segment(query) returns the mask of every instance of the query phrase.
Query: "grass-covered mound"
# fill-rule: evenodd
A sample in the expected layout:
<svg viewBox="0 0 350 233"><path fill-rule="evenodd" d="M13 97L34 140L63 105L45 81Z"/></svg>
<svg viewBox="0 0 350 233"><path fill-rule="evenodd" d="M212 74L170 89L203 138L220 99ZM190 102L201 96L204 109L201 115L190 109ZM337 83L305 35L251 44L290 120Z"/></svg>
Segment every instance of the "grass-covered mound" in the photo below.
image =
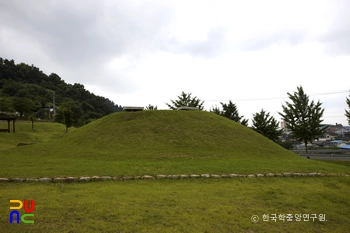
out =
<svg viewBox="0 0 350 233"><path fill-rule="evenodd" d="M268 139L248 128L225 118L208 112L200 111L145 111L141 112L124 112L112 114L71 132L58 139L53 139L48 142L43 142L28 146L14 148L0 151L0 176L10 177L15 176L56 176L109 175L139 175L209 173L255 173L278 172L324 172L349 173L348 167L304 159L284 149Z"/></svg>

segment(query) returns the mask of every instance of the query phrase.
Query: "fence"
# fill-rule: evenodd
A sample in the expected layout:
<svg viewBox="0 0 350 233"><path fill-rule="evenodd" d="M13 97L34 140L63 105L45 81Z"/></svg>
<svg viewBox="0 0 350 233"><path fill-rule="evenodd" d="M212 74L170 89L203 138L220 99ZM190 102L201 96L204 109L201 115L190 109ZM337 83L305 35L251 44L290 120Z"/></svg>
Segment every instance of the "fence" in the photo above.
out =
<svg viewBox="0 0 350 233"><path fill-rule="evenodd" d="M306 154L305 150L290 150L293 152L299 155L300 156L311 159L326 160L337 160L350 161L350 150L342 149L335 149L331 150L323 149L321 150L308 150L308 154Z"/></svg>

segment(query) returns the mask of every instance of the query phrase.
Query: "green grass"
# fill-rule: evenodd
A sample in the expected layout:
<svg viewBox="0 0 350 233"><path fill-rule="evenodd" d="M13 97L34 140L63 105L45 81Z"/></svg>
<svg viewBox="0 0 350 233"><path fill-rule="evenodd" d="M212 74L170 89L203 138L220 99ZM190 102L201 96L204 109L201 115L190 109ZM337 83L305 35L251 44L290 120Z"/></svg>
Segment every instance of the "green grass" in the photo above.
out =
<svg viewBox="0 0 350 233"><path fill-rule="evenodd" d="M12 134L12 121L11 124L11 133L0 132L0 151L9 149L16 148L19 143L42 143L51 141L57 139L61 138L65 131L65 126L61 124L57 123L45 122L34 122L34 129L32 129L32 125L30 121L16 121L16 132ZM7 128L7 122L0 121L0 128Z"/></svg>
<svg viewBox="0 0 350 233"><path fill-rule="evenodd" d="M350 177L326 177L312 178L294 177L296 178L214 179L163 180L145 181L141 180L127 181L114 181L64 184L54 183L45 184L31 183L0 183L0 207L1 211L0 222L0 229L4 232L251 232L347 232L350 227L350 222L348 218L350 214L350 199L348 194L350 190ZM35 223L31 225L22 223L9 225L9 199L35 199ZM327 221L323 222L318 220L306 222L302 221L283 222L279 220L265 222L261 219L263 214L325 214ZM257 215L261 220L257 223L252 223L251 215Z"/></svg>
<svg viewBox="0 0 350 233"><path fill-rule="evenodd" d="M332 164L336 164L344 166L350 167L350 161L340 161L326 160L321 161L324 162Z"/></svg>
<svg viewBox="0 0 350 233"><path fill-rule="evenodd" d="M297 177L266 178L250 178L158 180L107 181L84 183L0 183L0 232L245 232L249 233L262 232L347 232L350 227L348 217L350 213L350 181L349 177ZM37 121L32 131L30 122L16 122L16 134L0 133L0 177L35 177L108 175L112 176L135 175L225 173L310 172L319 172L341 174L350 174L350 165L346 162L329 162L304 159L286 150L248 128L212 113L197 111L146 111L131 113L115 113L64 134L66 128L61 124ZM9 224L9 199L35 199L35 221L34 225L24 224ZM269 222L262 221L262 214L326 214L326 222L315 221ZM251 215L258 215L261 220L257 223L251 223ZM35 142L33 145L16 147L21 143Z"/></svg>
<svg viewBox="0 0 350 233"><path fill-rule="evenodd" d="M308 160L288 151L250 129L213 113L201 111L145 111L141 112L125 112L112 114L64 135L64 126L59 124L49 124L50 130L40 128L40 124L36 123L36 129L39 133L27 131L22 134L21 128L25 126L19 124L19 132L14 134L0 134L1 138L9 148L11 142L12 148L0 150L0 177L12 177L16 176L27 177L56 176L82 176L105 175L115 176L130 175L184 174L199 173L246 173L291 172L316 172L350 174L349 167L312 160ZM39 143L30 146L16 147L17 143L23 140L22 137ZM49 135L52 132L52 136L33 138L39 135Z"/></svg>

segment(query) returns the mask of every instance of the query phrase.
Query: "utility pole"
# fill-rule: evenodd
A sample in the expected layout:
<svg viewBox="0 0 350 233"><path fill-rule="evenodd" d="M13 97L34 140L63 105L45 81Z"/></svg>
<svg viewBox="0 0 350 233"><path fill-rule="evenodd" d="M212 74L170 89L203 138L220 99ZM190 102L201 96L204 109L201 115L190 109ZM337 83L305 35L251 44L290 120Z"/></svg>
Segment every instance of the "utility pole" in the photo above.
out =
<svg viewBox="0 0 350 233"><path fill-rule="evenodd" d="M53 114L52 120L55 121L56 108L55 105L55 91L49 89L45 89L52 92L53 94L53 98L52 96L53 100L53 107L52 116ZM51 110L50 111L51 113Z"/></svg>
<svg viewBox="0 0 350 233"><path fill-rule="evenodd" d="M51 91L53 92L53 121L55 121L56 110L55 105L55 91Z"/></svg>

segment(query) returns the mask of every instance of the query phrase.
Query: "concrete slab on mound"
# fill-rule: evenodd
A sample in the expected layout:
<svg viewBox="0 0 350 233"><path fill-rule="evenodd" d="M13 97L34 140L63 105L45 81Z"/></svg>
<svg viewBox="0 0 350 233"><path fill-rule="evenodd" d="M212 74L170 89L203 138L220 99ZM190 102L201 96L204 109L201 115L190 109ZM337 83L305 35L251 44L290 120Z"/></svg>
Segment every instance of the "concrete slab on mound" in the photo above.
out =
<svg viewBox="0 0 350 233"><path fill-rule="evenodd" d="M123 109L123 111L132 112L139 111L143 111L144 109L144 107L130 106L124 106Z"/></svg>
<svg viewBox="0 0 350 233"><path fill-rule="evenodd" d="M199 110L199 108L197 107L192 107L184 106L180 106L182 107L178 107L177 110Z"/></svg>

